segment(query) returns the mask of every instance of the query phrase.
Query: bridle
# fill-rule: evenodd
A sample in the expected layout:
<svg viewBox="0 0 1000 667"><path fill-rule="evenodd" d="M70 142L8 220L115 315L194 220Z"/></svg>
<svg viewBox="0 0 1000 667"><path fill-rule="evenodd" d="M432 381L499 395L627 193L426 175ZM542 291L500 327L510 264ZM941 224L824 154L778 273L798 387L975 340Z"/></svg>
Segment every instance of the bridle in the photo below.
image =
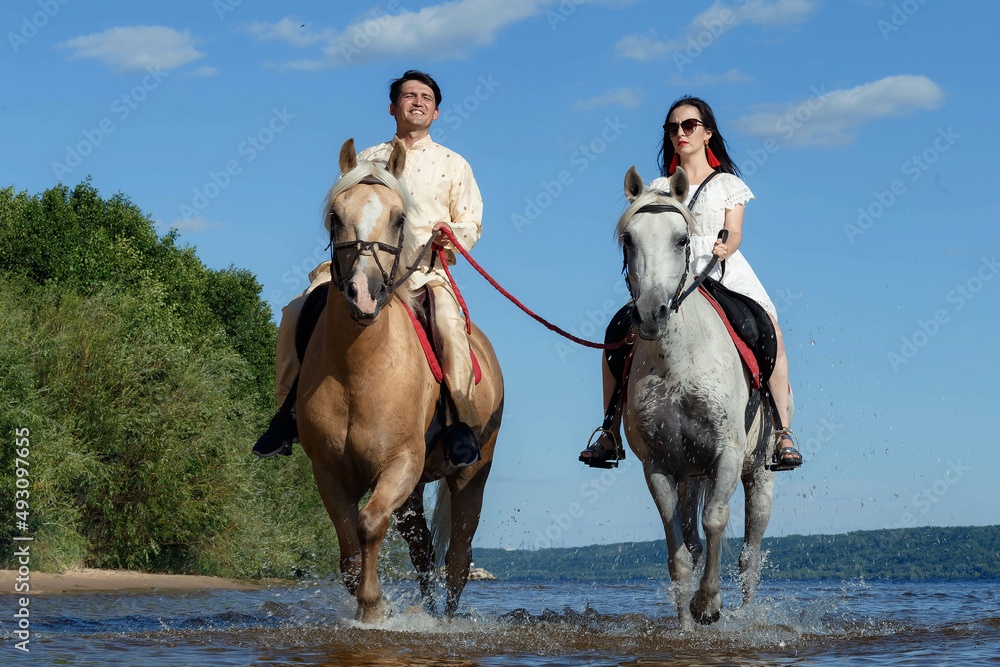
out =
<svg viewBox="0 0 1000 667"><path fill-rule="evenodd" d="M352 274L357 263L365 254L372 257L381 274L383 282L390 296L413 271L415 267L410 267L410 271L400 281L394 281L398 269L404 234L405 224L400 225L397 245L393 246L378 242L359 240L334 243L335 213L330 211L330 238L331 260L333 268L331 279L337 289L342 291L345 280L345 268L340 261L342 257L346 265L347 277ZM393 255L393 262L389 272L384 268L378 256L379 251ZM373 176L366 176L358 184L389 186Z"/></svg>
<svg viewBox="0 0 1000 667"><path fill-rule="evenodd" d="M684 270L671 300L671 309L675 311L679 308L682 298L681 294L689 272L691 249L690 237L686 234L683 240L685 251ZM681 209L671 204L648 204L636 210L632 217L643 213L658 214L671 212L684 215ZM630 295L635 298L628 275L628 247L623 244L623 272Z"/></svg>
<svg viewBox="0 0 1000 667"><path fill-rule="evenodd" d="M684 285L690 272L691 246L689 233L682 239L685 246L685 257L684 270L672 297L670 308L673 312L677 312L683 301L703 283L715 266L717 258L713 255L709 263L689 288L684 292ZM671 204L658 204L652 203L643 206L633 213L631 217L643 213L659 214L671 212L680 214L684 217L687 225L688 218L680 208ZM698 187L693 195L690 206L685 208L689 215L693 210L699 196L705 187L720 172L717 168ZM634 296L628 276L628 248L623 243L623 271L627 288L634 301ZM728 235L727 230L722 230L719 236ZM670 196L665 192L660 193L665 196Z"/></svg>

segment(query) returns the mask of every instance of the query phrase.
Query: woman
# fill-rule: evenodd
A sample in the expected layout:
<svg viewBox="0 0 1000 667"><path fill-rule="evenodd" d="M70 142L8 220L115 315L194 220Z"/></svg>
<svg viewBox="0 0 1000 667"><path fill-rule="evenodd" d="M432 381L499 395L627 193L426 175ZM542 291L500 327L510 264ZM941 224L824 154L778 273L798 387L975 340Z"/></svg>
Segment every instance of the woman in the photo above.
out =
<svg viewBox="0 0 1000 667"><path fill-rule="evenodd" d="M689 205L698 186L716 171L720 172L703 189L692 213L696 222L691 234L691 272L698 276L714 254L720 261L710 275L730 290L746 295L761 305L771 317L777 340L777 353L774 369L768 383L783 426L788 426L788 365L775 307L740 250L745 203L755 197L742 181L730 158L711 109L702 99L685 96L674 103L667 114L659 160L661 176L648 187L669 192L669 177L679 165L687 173L691 186L685 205ZM624 367L624 348L606 353L602 367L606 409L604 425L593 432L599 437L580 454L580 461L595 467L610 467L625 456L620 435L621 418L619 381ZM778 465L786 468L800 466L803 460L790 437L791 429L783 428L775 433ZM607 329L605 343L621 341L628 329L631 305L621 309ZM723 226L729 233L726 243L716 237ZM721 266L721 260L726 260L724 275Z"/></svg>

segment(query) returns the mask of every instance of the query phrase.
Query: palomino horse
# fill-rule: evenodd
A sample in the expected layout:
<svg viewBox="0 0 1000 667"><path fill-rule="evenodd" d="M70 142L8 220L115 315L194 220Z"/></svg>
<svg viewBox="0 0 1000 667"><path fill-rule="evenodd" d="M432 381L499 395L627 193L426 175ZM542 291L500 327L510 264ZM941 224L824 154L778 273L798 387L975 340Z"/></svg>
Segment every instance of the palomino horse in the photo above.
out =
<svg viewBox="0 0 1000 667"><path fill-rule="evenodd" d="M481 461L460 469L448 464L440 445L426 458L425 432L433 417L441 386L434 379L403 302L413 297L404 286L393 290L397 267L408 267L419 259L418 240L406 237L406 215L414 208L406 187L399 180L406 153L397 145L385 169L375 163L357 162L352 139L340 151L341 177L328 194L325 213L331 223L331 239L337 259L327 306L313 333L304 358L297 396L299 429L303 448L310 458L320 494L336 529L340 548L340 566L345 585L358 600L357 618L367 623L381 618L381 592L376 569L379 550L394 512L420 580L425 606L432 607L434 556L423 507L424 483L443 479L448 486L450 505L450 543L445 558L447 589L445 614L454 615L470 569L472 540L479 521L484 488L490 468L502 414L503 384L499 363L487 338L473 325L470 343L482 370L482 379L474 394L481 418ZM359 502L368 490L373 491L367 504L359 512Z"/></svg>
<svg viewBox="0 0 1000 667"><path fill-rule="evenodd" d="M772 424L760 406L748 434L745 430L744 411L750 395L752 378L746 370L722 320L707 299L697 290L679 304L680 295L693 283L688 256L691 214L683 204L690 185L686 175L679 167L670 181L671 196L654 190L644 191L642 179L632 166L625 178L625 194L631 203L618 222L617 235L626 255L627 273L634 299L633 322L639 335L632 360L624 415L625 431L629 445L643 465L645 477L664 524L669 556L668 564L682 628L693 629L694 620L710 624L719 618L722 601L720 590L720 545L729 516L729 501L741 479L746 493L744 544L739 561L745 603L752 601L761 566L760 544L770 516L774 472L764 467ZM702 549L697 531L698 491L705 493L702 521L707 543L704 571L696 592L691 579Z"/></svg>

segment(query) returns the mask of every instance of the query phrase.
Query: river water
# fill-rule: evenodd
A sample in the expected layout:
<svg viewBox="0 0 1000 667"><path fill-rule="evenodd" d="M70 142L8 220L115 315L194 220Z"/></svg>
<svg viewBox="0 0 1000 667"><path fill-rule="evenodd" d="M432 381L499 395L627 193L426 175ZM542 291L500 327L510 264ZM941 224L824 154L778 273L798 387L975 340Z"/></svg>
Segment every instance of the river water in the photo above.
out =
<svg viewBox="0 0 1000 667"><path fill-rule="evenodd" d="M738 587L730 580L724 591L726 606L719 624L681 633L666 583L653 581L605 582L469 582L457 619L445 620L421 612L415 584L403 582L383 586L392 615L371 627L354 622L354 602L337 582L322 582L252 591L208 591L39 595L32 599L30 654L15 650L9 613L3 613L0 665L358 665L529 666L630 665L1000 665L1000 581L837 582L763 582L755 604L740 608ZM0 603L13 610L13 597L2 596Z"/></svg>

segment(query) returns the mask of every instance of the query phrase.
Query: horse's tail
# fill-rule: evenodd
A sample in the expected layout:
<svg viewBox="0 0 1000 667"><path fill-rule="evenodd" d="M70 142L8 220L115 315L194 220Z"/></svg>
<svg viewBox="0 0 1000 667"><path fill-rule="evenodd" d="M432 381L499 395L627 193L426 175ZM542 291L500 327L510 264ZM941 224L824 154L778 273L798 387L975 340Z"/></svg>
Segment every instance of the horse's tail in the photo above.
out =
<svg viewBox="0 0 1000 667"><path fill-rule="evenodd" d="M448 484L446 479L441 479L436 482L437 489L435 502L432 513L430 527L432 547L435 560L434 567L439 569L444 566L446 553L450 542L451 532L451 496Z"/></svg>

